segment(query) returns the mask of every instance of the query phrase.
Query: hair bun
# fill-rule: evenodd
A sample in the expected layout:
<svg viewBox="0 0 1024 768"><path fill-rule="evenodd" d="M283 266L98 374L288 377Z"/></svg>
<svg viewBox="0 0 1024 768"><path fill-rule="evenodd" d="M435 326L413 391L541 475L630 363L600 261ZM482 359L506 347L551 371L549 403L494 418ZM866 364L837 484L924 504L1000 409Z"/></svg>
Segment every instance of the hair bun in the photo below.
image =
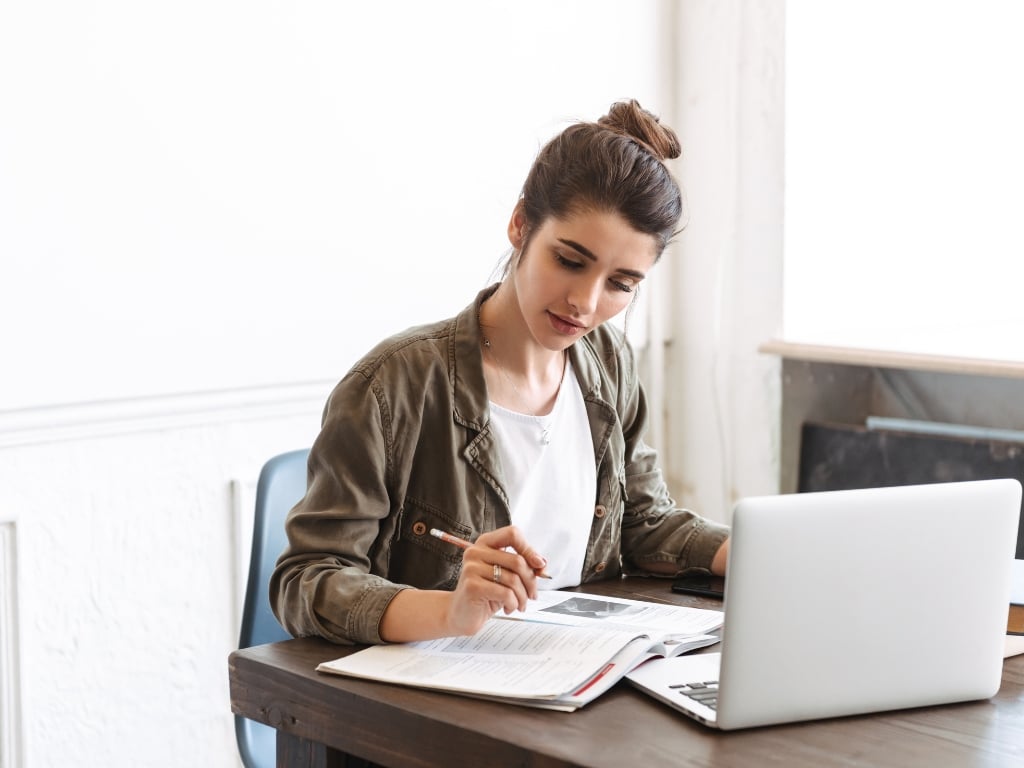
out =
<svg viewBox="0 0 1024 768"><path fill-rule="evenodd" d="M661 161L677 158L681 153L681 145L677 136L672 129L661 124L658 117L643 108L634 98L626 102L616 102L610 108L608 113L597 121L599 125L622 135L628 136L642 145Z"/></svg>

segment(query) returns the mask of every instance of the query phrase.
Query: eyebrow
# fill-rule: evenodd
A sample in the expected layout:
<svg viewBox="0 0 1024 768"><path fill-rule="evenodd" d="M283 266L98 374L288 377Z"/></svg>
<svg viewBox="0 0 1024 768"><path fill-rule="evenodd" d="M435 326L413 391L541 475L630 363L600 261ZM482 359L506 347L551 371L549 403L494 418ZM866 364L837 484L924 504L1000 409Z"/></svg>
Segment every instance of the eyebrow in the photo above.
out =
<svg viewBox="0 0 1024 768"><path fill-rule="evenodd" d="M575 250L587 258L595 262L598 261L597 256L587 248L578 242L565 238L556 238L559 242ZM624 275L633 277L639 280L643 280L645 276L644 272L628 269L619 269L617 272Z"/></svg>

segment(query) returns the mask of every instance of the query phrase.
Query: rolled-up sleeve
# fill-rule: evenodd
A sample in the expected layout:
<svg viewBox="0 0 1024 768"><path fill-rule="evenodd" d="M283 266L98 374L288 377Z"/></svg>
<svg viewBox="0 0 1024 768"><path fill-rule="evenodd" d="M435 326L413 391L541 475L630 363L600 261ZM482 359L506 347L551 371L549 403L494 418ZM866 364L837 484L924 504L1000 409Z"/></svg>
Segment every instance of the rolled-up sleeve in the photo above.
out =
<svg viewBox="0 0 1024 768"><path fill-rule="evenodd" d="M657 452L642 440L647 428L648 408L645 394L636 376L629 344L621 344L619 350L619 395L616 408L622 424L625 447L625 490L626 500L622 528L622 550L625 563L641 568L654 564L671 564L680 572L689 568L710 569L713 558L729 535L728 526L714 522L690 510L678 507L669 492L659 465Z"/></svg>
<svg viewBox="0 0 1024 768"><path fill-rule="evenodd" d="M295 636L319 635L337 643L380 643L379 623L393 596L404 587L372 573L374 550L381 538L382 525L390 519L391 501L388 491L390 428L372 379L353 371L337 385L327 404L321 431L311 449L308 468L308 489L306 495L289 513L286 523L288 544L278 561L270 582L270 598L275 614L286 629Z"/></svg>

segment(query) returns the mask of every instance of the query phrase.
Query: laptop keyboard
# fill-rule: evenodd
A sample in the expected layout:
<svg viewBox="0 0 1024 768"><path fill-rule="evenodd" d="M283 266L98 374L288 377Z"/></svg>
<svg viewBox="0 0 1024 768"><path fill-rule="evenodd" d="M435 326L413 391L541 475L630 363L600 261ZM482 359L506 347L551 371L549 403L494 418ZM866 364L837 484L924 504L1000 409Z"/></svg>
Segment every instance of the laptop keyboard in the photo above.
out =
<svg viewBox="0 0 1024 768"><path fill-rule="evenodd" d="M670 685L669 688L677 691L681 694L694 700L713 710L717 710L718 686L718 681L704 681L706 682L683 683Z"/></svg>

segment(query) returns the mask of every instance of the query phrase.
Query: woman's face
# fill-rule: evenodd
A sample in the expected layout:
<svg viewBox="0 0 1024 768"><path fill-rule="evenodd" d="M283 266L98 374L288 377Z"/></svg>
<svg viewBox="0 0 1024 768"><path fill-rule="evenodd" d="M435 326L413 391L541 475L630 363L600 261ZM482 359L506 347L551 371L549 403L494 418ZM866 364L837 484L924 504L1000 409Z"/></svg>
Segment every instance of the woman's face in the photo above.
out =
<svg viewBox="0 0 1024 768"><path fill-rule="evenodd" d="M581 337L628 307L639 284L657 260L658 246L656 237L635 231L619 213L600 211L574 214L564 219L549 218L533 233L512 274L524 319L534 339L542 346L553 351L565 349ZM509 238L515 248L520 249L525 239L525 223L518 207L509 224Z"/></svg>

